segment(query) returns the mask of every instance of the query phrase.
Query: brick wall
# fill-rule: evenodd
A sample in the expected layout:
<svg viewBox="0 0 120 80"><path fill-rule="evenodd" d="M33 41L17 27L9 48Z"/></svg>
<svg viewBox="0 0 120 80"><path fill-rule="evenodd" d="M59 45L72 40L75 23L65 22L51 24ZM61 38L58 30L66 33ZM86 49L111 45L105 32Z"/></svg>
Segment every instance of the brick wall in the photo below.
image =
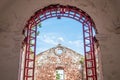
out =
<svg viewBox="0 0 120 80"><path fill-rule="evenodd" d="M81 80L82 76L81 69L80 65L81 66L80 62L79 62L82 56L83 55L81 55L70 49L62 46L61 45L57 45L59 46L50 49L37 55L36 58L35 76L35 80L56 80L56 69L60 68L64 70L64 80ZM62 54L57 54L57 50L62 50Z"/></svg>

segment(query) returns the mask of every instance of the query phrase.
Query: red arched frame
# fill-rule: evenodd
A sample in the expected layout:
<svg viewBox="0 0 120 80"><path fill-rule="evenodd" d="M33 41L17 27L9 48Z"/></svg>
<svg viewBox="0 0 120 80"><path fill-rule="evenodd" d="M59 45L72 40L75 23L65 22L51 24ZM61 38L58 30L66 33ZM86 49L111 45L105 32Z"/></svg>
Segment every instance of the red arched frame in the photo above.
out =
<svg viewBox="0 0 120 80"><path fill-rule="evenodd" d="M95 27L95 25L93 21L89 15L82 10L78 8L72 6L66 5L68 6L64 6L62 5L57 4L55 5L51 5L42 9L41 9L34 14L29 20L24 29L23 32L25 35L25 41L24 39L25 45L25 56L24 67L24 71L23 80L34 80L34 74L35 62L36 46L37 27L38 24L43 21L49 18L57 17L59 19L62 17L72 18L73 19L80 22L81 24L82 22L83 30L84 47L85 62L86 72L86 80L97 80L96 66L96 62L94 50L94 45L93 34L92 27L96 28Z"/></svg>

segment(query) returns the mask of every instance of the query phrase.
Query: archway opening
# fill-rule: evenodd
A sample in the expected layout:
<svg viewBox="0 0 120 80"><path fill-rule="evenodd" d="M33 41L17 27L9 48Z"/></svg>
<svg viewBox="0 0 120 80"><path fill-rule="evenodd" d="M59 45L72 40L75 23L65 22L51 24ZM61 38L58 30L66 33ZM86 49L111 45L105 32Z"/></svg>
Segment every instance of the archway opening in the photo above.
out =
<svg viewBox="0 0 120 80"><path fill-rule="evenodd" d="M22 65L23 70L22 75L23 73L22 78L24 80L34 80L34 75L35 63L36 47L37 28L40 24L40 22L41 22L49 18L56 17L59 19L61 19L61 17L67 17L75 20L81 23L82 23L83 33L84 49L85 63L86 79L87 80L97 80L97 77L96 60L94 46L94 38L92 29L95 29L95 32L97 32L95 26L94 22L93 21L89 15L83 11L78 8L71 6L67 5L67 6L60 5L59 4L55 5L51 5L42 9L41 9L35 13L35 15L31 17L26 25L26 26L23 31L23 33L25 36L24 43L23 41L24 47L24 51L23 49L24 55L25 55L23 61L21 62L24 62L24 65Z"/></svg>
<svg viewBox="0 0 120 80"><path fill-rule="evenodd" d="M73 80L82 79L82 72L83 74L82 67L80 61L84 54L83 40L83 36L82 25L81 23L73 19L68 18L66 17L62 17L59 19L56 17L45 20L46 21L41 22L40 29L38 26L38 33L41 33L37 36L36 51L37 55L36 56L35 73L35 80L40 80L38 79L44 80L46 79L55 80L56 77L56 80L62 79L67 80ZM64 70L64 75L61 74L63 74L62 70L58 70L57 79L55 74L56 72L56 68L62 66ZM74 72L74 75L69 73L71 73ZM49 68L47 67L50 66Z"/></svg>

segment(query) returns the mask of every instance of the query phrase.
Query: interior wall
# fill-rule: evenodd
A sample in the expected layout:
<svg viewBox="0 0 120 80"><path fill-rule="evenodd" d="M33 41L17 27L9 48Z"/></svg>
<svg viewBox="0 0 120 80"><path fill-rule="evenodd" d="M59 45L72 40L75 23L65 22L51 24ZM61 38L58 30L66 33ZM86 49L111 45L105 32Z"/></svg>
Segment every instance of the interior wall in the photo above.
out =
<svg viewBox="0 0 120 80"><path fill-rule="evenodd" d="M1 80L17 80L18 76L19 60L20 55L21 43L24 37L22 34L22 31L25 25L29 19L34 13L35 12L40 9L51 4L58 4L75 6L81 9L89 14L93 19L96 25L97 31L98 29L98 33L96 36L99 41L100 46L101 50L102 57L103 71L104 80L119 80L120 73L119 70L120 65L119 61L120 51L119 47L120 47L120 15L119 5L120 1L118 0L74 0L2 0L0 4L0 52L0 76Z"/></svg>

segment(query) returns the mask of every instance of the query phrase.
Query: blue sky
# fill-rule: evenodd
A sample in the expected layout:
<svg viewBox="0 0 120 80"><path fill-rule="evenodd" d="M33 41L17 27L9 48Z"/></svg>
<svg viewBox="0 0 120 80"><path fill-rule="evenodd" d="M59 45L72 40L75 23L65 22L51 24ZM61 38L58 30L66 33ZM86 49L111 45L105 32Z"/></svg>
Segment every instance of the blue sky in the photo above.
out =
<svg viewBox="0 0 120 80"><path fill-rule="evenodd" d="M79 22L75 20L68 18L66 18L62 17L61 19L53 18L48 19L42 22L41 21L41 26L43 27L39 28L38 27L38 31L40 31L40 33L37 37L37 46L36 50L37 54L46 50L50 48L54 47L58 44L60 44L74 50L75 51L81 54L83 54L84 53L83 48L83 35L82 24Z"/></svg>

